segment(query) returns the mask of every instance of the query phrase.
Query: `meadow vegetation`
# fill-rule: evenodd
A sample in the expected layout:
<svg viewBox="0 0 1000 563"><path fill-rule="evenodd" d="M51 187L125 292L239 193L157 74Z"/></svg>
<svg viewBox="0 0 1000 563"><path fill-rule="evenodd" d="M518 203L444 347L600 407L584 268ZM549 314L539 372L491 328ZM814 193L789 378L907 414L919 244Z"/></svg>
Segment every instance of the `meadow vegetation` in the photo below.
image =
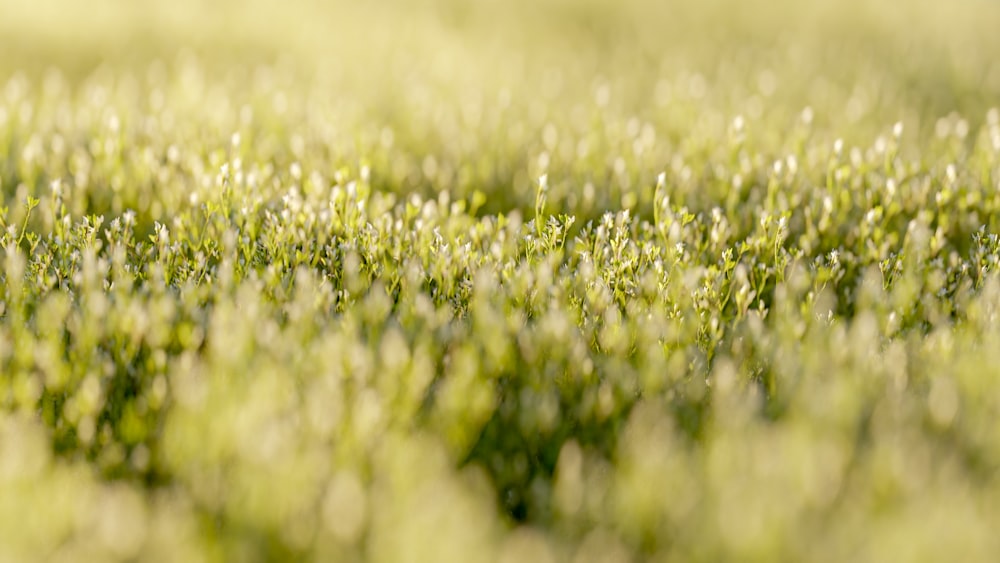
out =
<svg viewBox="0 0 1000 563"><path fill-rule="evenodd" d="M0 270L0 561L160 560L475 561L990 561L1000 552L1000 64L1000 4L983 0L692 2L536 0L321 2L87 2L0 0Z"/></svg>

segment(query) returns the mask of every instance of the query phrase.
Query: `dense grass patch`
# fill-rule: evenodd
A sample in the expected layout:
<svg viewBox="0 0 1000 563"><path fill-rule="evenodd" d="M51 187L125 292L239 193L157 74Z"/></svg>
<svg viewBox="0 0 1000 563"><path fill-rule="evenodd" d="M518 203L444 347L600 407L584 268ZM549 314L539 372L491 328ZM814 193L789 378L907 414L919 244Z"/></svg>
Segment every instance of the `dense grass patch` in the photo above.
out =
<svg viewBox="0 0 1000 563"><path fill-rule="evenodd" d="M30 7L4 0L0 88L0 560L711 561L989 561L1000 551L1000 276L1000 65L996 64L998 7L989 2L779 2L756 7L734 2L382 2L370 6L160 3L136 12L106 0L85 11L51 0Z"/></svg>

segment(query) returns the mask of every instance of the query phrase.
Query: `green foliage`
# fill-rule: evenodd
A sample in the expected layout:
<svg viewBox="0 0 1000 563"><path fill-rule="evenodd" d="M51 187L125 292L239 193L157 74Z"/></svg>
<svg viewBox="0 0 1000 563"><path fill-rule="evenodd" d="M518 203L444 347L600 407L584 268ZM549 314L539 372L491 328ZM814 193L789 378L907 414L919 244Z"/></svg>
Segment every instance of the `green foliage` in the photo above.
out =
<svg viewBox="0 0 1000 563"><path fill-rule="evenodd" d="M2 47L24 55L0 63L0 560L639 561L990 561L1000 550L1000 432L1000 109L994 5L962 0L949 7L909 0L905 26L897 2L778 2L760 12L726 0L665 6L657 2L391 2L362 7L292 2L282 9L149 4L175 19L106 19L48 0L26 13L3 0ZM114 45L146 32L130 56L111 55ZM66 45L59 32L73 28L80 43Z"/></svg>

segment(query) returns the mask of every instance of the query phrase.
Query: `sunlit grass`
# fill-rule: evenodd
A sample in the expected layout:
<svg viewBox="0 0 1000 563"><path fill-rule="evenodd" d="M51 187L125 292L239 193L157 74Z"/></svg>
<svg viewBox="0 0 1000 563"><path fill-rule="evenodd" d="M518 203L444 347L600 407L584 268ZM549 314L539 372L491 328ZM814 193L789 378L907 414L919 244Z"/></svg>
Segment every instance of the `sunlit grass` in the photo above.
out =
<svg viewBox="0 0 1000 563"><path fill-rule="evenodd" d="M140 10L111 0L78 6L52 0L32 4L0 0L0 50L0 65L0 560L640 561L989 561L999 552L1000 384L1000 73L995 3L865 2L690 3L620 2L386 2L369 5L152 2Z"/></svg>

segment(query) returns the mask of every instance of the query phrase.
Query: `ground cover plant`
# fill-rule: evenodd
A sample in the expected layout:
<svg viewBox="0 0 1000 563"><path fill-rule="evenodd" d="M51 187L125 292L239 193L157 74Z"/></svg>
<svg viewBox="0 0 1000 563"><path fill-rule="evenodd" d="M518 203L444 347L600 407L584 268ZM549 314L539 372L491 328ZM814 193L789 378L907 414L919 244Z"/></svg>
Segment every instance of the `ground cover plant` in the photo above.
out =
<svg viewBox="0 0 1000 563"><path fill-rule="evenodd" d="M654 2L642 0L386 1L358 6L307 2L88 2L0 0L0 561L162 560L485 561L991 561L1000 548L1000 120L999 5L985 1Z"/></svg>

